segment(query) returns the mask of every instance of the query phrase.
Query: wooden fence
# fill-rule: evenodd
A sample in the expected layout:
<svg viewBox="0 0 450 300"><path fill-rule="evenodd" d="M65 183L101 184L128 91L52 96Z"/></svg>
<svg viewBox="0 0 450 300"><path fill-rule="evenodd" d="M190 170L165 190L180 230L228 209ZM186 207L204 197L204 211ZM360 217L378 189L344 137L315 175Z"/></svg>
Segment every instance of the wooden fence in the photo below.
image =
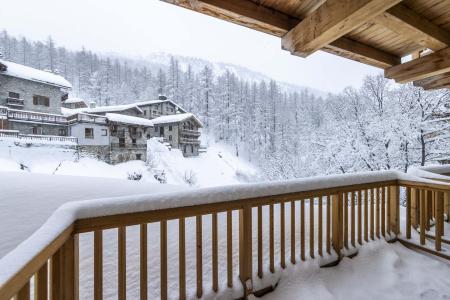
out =
<svg viewBox="0 0 450 300"><path fill-rule="evenodd" d="M202 297L206 289L219 293L219 265L226 266L226 274L220 274L226 278L227 286L232 288L238 277L243 298L271 287L254 286L255 279L264 278L267 274L276 272L276 268L286 268L293 264L300 264L306 260L333 255L335 264L344 256L372 241L380 239L395 240L400 237L406 245L424 246L426 240L434 240L435 249L430 251L441 254L444 215L449 213L448 201L450 186L437 182L418 179L414 180L394 179L286 193L195 205L77 219L0 287L0 299L9 299L16 296L18 300L27 299L34 293L36 299L77 299L79 292L79 271L78 236L87 233L93 233L93 299L102 299L104 294L103 253L104 240L102 235L106 229L117 229L118 276L117 281L118 299L125 299L127 285L126 260L127 227L139 225L140 234L139 247L140 251L139 272L139 289L140 299L148 299L148 223L159 223L160 268L159 281L161 299L168 299L168 237L172 234L168 229L168 221L178 221L178 299L187 299L186 255L195 257L196 297ZM224 261L219 260L218 218L221 214L226 220L226 240ZM186 246L186 222L187 218L195 218L195 253L188 253ZM211 231L211 261L203 261L205 247L202 237L205 233L202 225L207 215L211 223L207 228ZM406 236L401 236L400 211L402 199L406 199L407 213ZM233 268L233 237L238 234L238 268ZM418 228L420 235L420 244L415 243L410 232ZM211 263L211 278L206 281L203 266ZM425 231L430 228L432 219L436 226L436 233L432 236ZM238 232L233 231L233 219L238 216ZM30 280L33 276L35 290L30 292ZM263 208L269 211L268 220L264 220ZM275 244L275 231L278 231L279 242ZM268 240L268 247L264 247L263 240ZM210 282L212 286L205 286L204 282ZM252 256L257 256L255 266ZM327 181L326 177L320 180Z"/></svg>

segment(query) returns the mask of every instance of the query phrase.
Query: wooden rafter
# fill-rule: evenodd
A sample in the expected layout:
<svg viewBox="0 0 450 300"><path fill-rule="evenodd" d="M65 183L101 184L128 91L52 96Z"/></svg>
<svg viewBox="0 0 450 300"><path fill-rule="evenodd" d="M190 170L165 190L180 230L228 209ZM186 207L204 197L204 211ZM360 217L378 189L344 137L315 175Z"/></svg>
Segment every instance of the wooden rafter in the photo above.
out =
<svg viewBox="0 0 450 300"><path fill-rule="evenodd" d="M427 48L437 51L450 46L450 33L432 23L409 8L402 4L398 4L375 18L375 22L383 26L396 33L400 36L405 37Z"/></svg>
<svg viewBox="0 0 450 300"><path fill-rule="evenodd" d="M420 80L445 73L450 72L450 48L446 48L441 50L396 66L391 67L385 70L385 77L396 80L396 82L403 83Z"/></svg>
<svg viewBox="0 0 450 300"><path fill-rule="evenodd" d="M369 20L397 4L401 0L329 0L309 15L283 37L282 42L283 49L287 50L301 57L305 57L324 47L365 23Z"/></svg>
<svg viewBox="0 0 450 300"><path fill-rule="evenodd" d="M414 81L414 85L422 87L426 90L433 89L438 89L450 86L450 72L449 72L442 74L433 76L419 81Z"/></svg>
<svg viewBox="0 0 450 300"><path fill-rule="evenodd" d="M288 15L262 5L259 5L252 1L232 0L195 0L185 1L163 0L163 1L178 5L211 16L225 20L279 37L283 36L296 26L300 21L298 18ZM381 68L386 68L400 63L400 57L385 52L361 43L345 38L339 38L323 50L327 52L370 65Z"/></svg>

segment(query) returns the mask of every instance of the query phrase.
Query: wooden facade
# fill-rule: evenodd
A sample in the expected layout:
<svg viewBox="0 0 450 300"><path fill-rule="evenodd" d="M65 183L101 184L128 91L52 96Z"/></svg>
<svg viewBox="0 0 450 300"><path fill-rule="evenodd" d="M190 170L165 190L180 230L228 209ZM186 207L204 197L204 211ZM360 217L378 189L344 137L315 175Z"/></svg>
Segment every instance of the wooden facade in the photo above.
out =
<svg viewBox="0 0 450 300"><path fill-rule="evenodd" d="M282 48L297 56L306 57L316 51L320 50L384 69L386 77L401 83L410 82L427 89L450 88L450 0L287 0L283 1L275 0L161 0L176 5L273 35L281 38ZM406 61L407 57L411 57L411 61Z"/></svg>

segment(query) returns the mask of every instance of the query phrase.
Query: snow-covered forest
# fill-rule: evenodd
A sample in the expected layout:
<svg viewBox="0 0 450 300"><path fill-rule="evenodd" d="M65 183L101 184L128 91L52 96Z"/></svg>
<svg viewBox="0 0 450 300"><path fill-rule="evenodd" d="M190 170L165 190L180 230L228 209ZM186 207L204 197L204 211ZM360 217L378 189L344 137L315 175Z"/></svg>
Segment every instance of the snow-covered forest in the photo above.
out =
<svg viewBox="0 0 450 300"><path fill-rule="evenodd" d="M327 97L318 97L306 89L296 92L288 90L274 80L250 80L231 70L216 74L207 64L199 70L172 57L169 64L155 68L153 64L140 60L94 53L85 49L75 51L59 46L50 38L45 41L32 41L25 38L16 38L3 31L0 35L0 49L5 59L42 69L60 73L74 85L73 94L102 105L119 104L151 99L162 93L199 116L205 125L205 130L216 139L232 146L236 155L243 157L259 168L271 179L283 179L335 173L343 173L366 170L400 169L404 170L413 165L421 165L449 158L450 139L448 134L439 134L444 130L449 131L449 122L440 119L450 111L450 94L448 90L426 92L411 85L396 85L380 76L367 77L360 88L351 88Z"/></svg>

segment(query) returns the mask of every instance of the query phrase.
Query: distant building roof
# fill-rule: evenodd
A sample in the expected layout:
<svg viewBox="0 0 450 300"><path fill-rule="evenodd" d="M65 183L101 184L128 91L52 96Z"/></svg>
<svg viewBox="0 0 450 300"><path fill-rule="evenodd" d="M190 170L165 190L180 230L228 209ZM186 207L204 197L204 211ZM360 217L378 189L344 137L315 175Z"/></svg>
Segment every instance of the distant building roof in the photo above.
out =
<svg viewBox="0 0 450 300"><path fill-rule="evenodd" d="M125 115L113 113L106 113L105 116L109 121L119 123L130 124L143 126L152 127L154 126L153 122L147 119L143 118Z"/></svg>
<svg viewBox="0 0 450 300"><path fill-rule="evenodd" d="M64 101L64 103L68 104L83 103L87 105L86 101L80 98L75 97L71 97Z"/></svg>
<svg viewBox="0 0 450 300"><path fill-rule="evenodd" d="M90 113L102 113L115 112L119 112L131 109L135 109L136 110L140 113L144 113L143 112L137 105L133 103L134 104L129 104L110 106L105 106L90 108L83 109L83 111Z"/></svg>
<svg viewBox="0 0 450 300"><path fill-rule="evenodd" d="M6 70L3 68L0 69L0 74L20 78L27 80L43 83L59 87L72 89L72 85L63 77L59 75L50 72L39 70L34 68L11 62L0 59L0 65L6 66Z"/></svg>
<svg viewBox="0 0 450 300"><path fill-rule="evenodd" d="M151 105L163 103L168 102L172 104L180 110L181 112L186 113L187 111L178 104L174 102L171 100L163 99L165 100L158 99L160 100L152 100L142 101L134 103L135 105L140 106Z"/></svg>
<svg viewBox="0 0 450 300"><path fill-rule="evenodd" d="M164 124L177 123L182 122L189 119L193 119L200 127L204 127L202 123L194 114L190 113L184 113L182 114L178 114L161 116L157 118L151 120L155 125L160 124Z"/></svg>

